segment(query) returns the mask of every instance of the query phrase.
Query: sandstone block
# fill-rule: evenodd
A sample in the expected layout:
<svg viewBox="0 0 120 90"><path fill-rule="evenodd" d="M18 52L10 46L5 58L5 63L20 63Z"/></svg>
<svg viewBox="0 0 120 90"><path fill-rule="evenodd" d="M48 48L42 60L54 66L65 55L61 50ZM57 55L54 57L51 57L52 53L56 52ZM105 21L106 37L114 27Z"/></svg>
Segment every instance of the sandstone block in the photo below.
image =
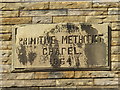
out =
<svg viewBox="0 0 120 90"><path fill-rule="evenodd" d="M26 3L22 5L24 5L24 9L22 10L35 10L44 9L48 9L49 7L49 2L33 2L31 3Z"/></svg>
<svg viewBox="0 0 120 90"><path fill-rule="evenodd" d="M48 78L73 78L74 76L74 71L61 71L57 72L35 72L35 79L42 79L45 78L43 79Z"/></svg>
<svg viewBox="0 0 120 90"><path fill-rule="evenodd" d="M62 9L75 8L91 8L92 6L92 2L86 2L82 1L84 2L50 2L50 9Z"/></svg>
<svg viewBox="0 0 120 90"><path fill-rule="evenodd" d="M45 23L50 24L48 23L52 23L52 17L50 16L43 16L39 17L33 17L32 22L34 24L41 23L41 24Z"/></svg>
<svg viewBox="0 0 120 90"><path fill-rule="evenodd" d="M115 30L120 30L120 23L112 23L112 29Z"/></svg>
<svg viewBox="0 0 120 90"><path fill-rule="evenodd" d="M111 69L115 71L120 71L120 62L112 62L111 64L112 68Z"/></svg>
<svg viewBox="0 0 120 90"><path fill-rule="evenodd" d="M103 19L108 18L105 16L86 16L86 22L91 23L103 23Z"/></svg>
<svg viewBox="0 0 120 90"><path fill-rule="evenodd" d="M119 8L109 8L108 10L108 14L111 15L120 14Z"/></svg>
<svg viewBox="0 0 120 90"><path fill-rule="evenodd" d="M107 15L105 19L103 19L103 22L107 22L107 23L111 22L115 22L119 21L118 16L119 15Z"/></svg>
<svg viewBox="0 0 120 90"><path fill-rule="evenodd" d="M0 17L17 17L18 16L18 12L20 11L2 11L2 15Z"/></svg>
<svg viewBox="0 0 120 90"><path fill-rule="evenodd" d="M102 85L109 86L114 85L118 85L118 81L119 83L118 78L107 78L105 79L94 79L94 84L97 85Z"/></svg>
<svg viewBox="0 0 120 90"><path fill-rule="evenodd" d="M115 46L119 46L120 44L120 38L112 38L112 40L111 45Z"/></svg>
<svg viewBox="0 0 120 90"><path fill-rule="evenodd" d="M85 16L55 16L57 17L53 17L53 23L59 23L72 22L85 22Z"/></svg>
<svg viewBox="0 0 120 90"><path fill-rule="evenodd" d="M11 33L12 31L12 26L7 25L3 26L4 25L0 26L0 33Z"/></svg>
<svg viewBox="0 0 120 90"><path fill-rule="evenodd" d="M119 5L119 3L117 2L94 2L93 5L94 8L102 8L113 7L111 8L115 7L118 7Z"/></svg>
<svg viewBox="0 0 120 90"><path fill-rule="evenodd" d="M112 31L112 38L120 38L120 31Z"/></svg>
<svg viewBox="0 0 120 90"><path fill-rule="evenodd" d="M11 34L0 34L0 40L5 41L11 40L12 36Z"/></svg>
<svg viewBox="0 0 120 90"><path fill-rule="evenodd" d="M67 15L67 11L65 10L41 10L37 11L21 11L20 16L49 16L62 15Z"/></svg>
<svg viewBox="0 0 120 90"><path fill-rule="evenodd" d="M94 8L90 9L68 9L68 15L106 15L107 13L107 8Z"/></svg>
<svg viewBox="0 0 120 90"><path fill-rule="evenodd" d="M71 86L86 86L93 85L93 79L57 79L56 82L56 86L63 87L64 86L68 86L66 87Z"/></svg>
<svg viewBox="0 0 120 90"><path fill-rule="evenodd" d="M111 55L111 61L120 61L120 55Z"/></svg>
<svg viewBox="0 0 120 90"><path fill-rule="evenodd" d="M106 71L75 71L75 78L83 78L87 77L91 78L104 77L114 77L115 76L114 72Z"/></svg>
<svg viewBox="0 0 120 90"><path fill-rule="evenodd" d="M17 18L4 18L2 19L2 23L0 24L30 24L32 20L32 18L30 17L19 17Z"/></svg>
<svg viewBox="0 0 120 90"><path fill-rule="evenodd" d="M114 54L120 54L120 46L112 46L111 49L111 53Z"/></svg>

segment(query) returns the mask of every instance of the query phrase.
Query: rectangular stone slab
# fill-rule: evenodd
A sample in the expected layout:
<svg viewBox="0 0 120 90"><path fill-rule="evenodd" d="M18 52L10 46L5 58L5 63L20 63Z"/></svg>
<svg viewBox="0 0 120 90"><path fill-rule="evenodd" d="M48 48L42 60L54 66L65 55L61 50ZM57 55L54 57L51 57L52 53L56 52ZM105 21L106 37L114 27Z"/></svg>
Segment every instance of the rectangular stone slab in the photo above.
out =
<svg viewBox="0 0 120 90"><path fill-rule="evenodd" d="M106 24L95 24L77 23L61 23L57 24L32 24L15 26L13 30L13 68L16 69L24 68L25 69L36 69L40 70L49 69L65 69L63 70L70 69L76 69L74 70L80 69L95 68L108 67L109 65L109 39L109 32L108 25Z"/></svg>

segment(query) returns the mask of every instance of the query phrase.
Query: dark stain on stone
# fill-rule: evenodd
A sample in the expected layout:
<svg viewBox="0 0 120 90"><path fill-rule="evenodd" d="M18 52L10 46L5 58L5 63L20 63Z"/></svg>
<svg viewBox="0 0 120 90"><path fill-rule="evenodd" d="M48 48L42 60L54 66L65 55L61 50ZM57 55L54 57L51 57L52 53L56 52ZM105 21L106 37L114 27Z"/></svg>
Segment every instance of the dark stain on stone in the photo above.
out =
<svg viewBox="0 0 120 90"><path fill-rule="evenodd" d="M57 52L56 49L57 48L59 48L58 40L55 40L55 45L50 45L49 48L52 48L53 51L52 52L50 55L50 63L53 68L57 68L61 66L61 62L59 58L59 54L55 53Z"/></svg>
<svg viewBox="0 0 120 90"><path fill-rule="evenodd" d="M20 63L24 64L23 65L27 64L27 60L26 51L25 45L24 47L21 43L20 48L19 50L18 48L18 56Z"/></svg>
<svg viewBox="0 0 120 90"><path fill-rule="evenodd" d="M32 66L32 62L33 64L35 57L36 59L37 54L31 51L31 52L28 53L28 60Z"/></svg>
<svg viewBox="0 0 120 90"><path fill-rule="evenodd" d="M106 56L106 45L103 41L102 43L98 43L86 44L85 47L85 52L87 59L88 66L89 65L105 65L106 61L105 62ZM82 31L87 31L85 32L89 35L98 35L98 30L92 27L92 25L88 24L81 24L81 27Z"/></svg>
<svg viewBox="0 0 120 90"><path fill-rule="evenodd" d="M72 61L70 57L69 57L67 61L71 67L72 64Z"/></svg>
<svg viewBox="0 0 120 90"><path fill-rule="evenodd" d="M94 27L93 29L92 25L88 24L81 24L81 27L82 31L87 31L85 32L91 35L98 34L98 32Z"/></svg>
<svg viewBox="0 0 120 90"><path fill-rule="evenodd" d="M79 28L73 24L71 23L67 23L66 26L68 33L72 33L79 30Z"/></svg>

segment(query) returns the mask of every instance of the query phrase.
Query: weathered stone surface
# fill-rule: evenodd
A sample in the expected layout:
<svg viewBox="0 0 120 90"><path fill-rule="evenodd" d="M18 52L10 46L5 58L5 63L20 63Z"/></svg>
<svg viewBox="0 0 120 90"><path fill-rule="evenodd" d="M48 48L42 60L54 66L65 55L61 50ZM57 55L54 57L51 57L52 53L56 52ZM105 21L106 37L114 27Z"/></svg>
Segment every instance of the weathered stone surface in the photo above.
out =
<svg viewBox="0 0 120 90"><path fill-rule="evenodd" d="M0 17L17 17L18 16L18 12L20 11L2 11L2 15Z"/></svg>
<svg viewBox="0 0 120 90"><path fill-rule="evenodd" d="M12 41L3 41L1 44L0 50L11 50L12 48Z"/></svg>
<svg viewBox="0 0 120 90"><path fill-rule="evenodd" d="M94 4L93 2L93 7L96 8L100 8L113 7L111 8L115 7L118 7L119 5L119 3L118 2L114 3L116 2L95 2Z"/></svg>
<svg viewBox="0 0 120 90"><path fill-rule="evenodd" d="M30 72L32 73L9 73L4 76L5 79L10 80L16 80L14 79L19 80L27 80L34 79L34 72Z"/></svg>
<svg viewBox="0 0 120 90"><path fill-rule="evenodd" d="M4 25L0 26L0 33L11 33L12 31L12 26L7 25L3 26Z"/></svg>
<svg viewBox="0 0 120 90"><path fill-rule="evenodd" d="M108 14L111 15L116 14L120 14L119 8L109 8L108 10Z"/></svg>
<svg viewBox="0 0 120 90"><path fill-rule="evenodd" d="M74 78L74 71L60 71L62 72L58 71L60 72L35 72L35 79L39 79L48 78Z"/></svg>
<svg viewBox="0 0 120 90"><path fill-rule="evenodd" d="M55 16L57 17L53 17L53 23L59 23L72 22L85 22L85 16Z"/></svg>
<svg viewBox="0 0 120 90"><path fill-rule="evenodd" d="M120 31L112 31L112 38L120 38Z"/></svg>
<svg viewBox="0 0 120 90"><path fill-rule="evenodd" d="M112 29L115 30L120 30L120 23L112 23Z"/></svg>
<svg viewBox="0 0 120 90"><path fill-rule="evenodd" d="M111 55L111 61L120 61L120 55Z"/></svg>
<svg viewBox="0 0 120 90"><path fill-rule="evenodd" d="M57 79L56 82L56 86L62 87L65 86L88 86L86 85L90 86L88 85L93 85L93 79Z"/></svg>
<svg viewBox="0 0 120 90"><path fill-rule="evenodd" d="M56 80L52 79L53 80L25 80L24 83L26 83L22 86L45 86L49 87L56 86Z"/></svg>
<svg viewBox="0 0 120 90"><path fill-rule="evenodd" d="M1 73L6 72L10 72L11 70L11 65L0 65L0 72L3 72Z"/></svg>
<svg viewBox="0 0 120 90"><path fill-rule="evenodd" d="M65 10L39 10L35 11L21 11L20 16L49 16L62 15L67 15L67 11Z"/></svg>
<svg viewBox="0 0 120 90"><path fill-rule="evenodd" d="M111 69L115 71L119 71L120 69L120 62L111 62L112 68Z"/></svg>
<svg viewBox="0 0 120 90"><path fill-rule="evenodd" d="M24 5L24 9L22 10L34 10L45 9L49 9L49 2L33 2L31 3L25 3Z"/></svg>
<svg viewBox="0 0 120 90"><path fill-rule="evenodd" d="M68 15L106 15L107 13L107 8L93 8L91 9L69 9L68 11Z"/></svg>
<svg viewBox="0 0 120 90"><path fill-rule="evenodd" d="M120 44L120 38L112 38L112 40L111 45L115 46L119 46Z"/></svg>
<svg viewBox="0 0 120 90"><path fill-rule="evenodd" d="M30 17L20 17L16 18L4 18L2 19L2 23L0 23L1 24L30 24L32 20L32 18Z"/></svg>
<svg viewBox="0 0 120 90"><path fill-rule="evenodd" d="M103 19L103 22L109 23L110 22L115 22L119 21L118 16L119 15L107 15L105 19Z"/></svg>
<svg viewBox="0 0 120 90"><path fill-rule="evenodd" d="M50 9L60 9L73 8L91 8L92 6L92 2L50 2Z"/></svg>
<svg viewBox="0 0 120 90"><path fill-rule="evenodd" d="M2 86L3 87L13 87L17 86L20 87L33 86L55 86L55 80L4 80L3 79L2 84L0 87Z"/></svg>
<svg viewBox="0 0 120 90"><path fill-rule="evenodd" d="M120 54L120 46L112 46L111 49L111 54Z"/></svg>
<svg viewBox="0 0 120 90"><path fill-rule="evenodd" d="M33 17L32 22L34 24L35 24L42 23L40 24L46 23L47 24L52 23L52 17L50 16L43 16L39 17Z"/></svg>
<svg viewBox="0 0 120 90"><path fill-rule="evenodd" d="M106 86L104 85L109 86L114 85L118 85L119 79L117 78L107 78L105 79L94 79L94 85L103 85Z"/></svg>
<svg viewBox="0 0 120 90"><path fill-rule="evenodd" d="M0 10L19 10L20 8L21 6L22 8L22 3L0 3Z"/></svg>
<svg viewBox="0 0 120 90"><path fill-rule="evenodd" d="M75 78L83 78L87 77L91 78L102 77L113 77L117 76L113 73L115 72L105 71L75 71Z"/></svg>
<svg viewBox="0 0 120 90"><path fill-rule="evenodd" d="M89 23L103 23L103 19L107 18L105 17L107 16L86 16L86 22Z"/></svg>
<svg viewBox="0 0 120 90"><path fill-rule="evenodd" d="M0 34L0 40L6 41L11 40L12 36L11 34Z"/></svg>

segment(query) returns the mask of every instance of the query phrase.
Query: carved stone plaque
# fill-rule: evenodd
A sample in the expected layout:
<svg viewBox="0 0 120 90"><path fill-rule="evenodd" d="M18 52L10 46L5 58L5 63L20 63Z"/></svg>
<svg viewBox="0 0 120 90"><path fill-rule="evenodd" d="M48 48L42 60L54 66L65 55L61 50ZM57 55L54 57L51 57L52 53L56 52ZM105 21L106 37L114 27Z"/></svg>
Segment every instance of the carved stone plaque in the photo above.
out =
<svg viewBox="0 0 120 90"><path fill-rule="evenodd" d="M37 24L27 25L23 25L16 27L13 31L13 44L14 42L13 49L13 53L14 51L13 58L13 64L14 68L23 68L28 69L32 68L43 69L73 69L90 68L94 68L107 67L109 64L108 60L109 54L109 41L108 37L109 32L107 24L95 24L75 23L62 23L60 24Z"/></svg>

